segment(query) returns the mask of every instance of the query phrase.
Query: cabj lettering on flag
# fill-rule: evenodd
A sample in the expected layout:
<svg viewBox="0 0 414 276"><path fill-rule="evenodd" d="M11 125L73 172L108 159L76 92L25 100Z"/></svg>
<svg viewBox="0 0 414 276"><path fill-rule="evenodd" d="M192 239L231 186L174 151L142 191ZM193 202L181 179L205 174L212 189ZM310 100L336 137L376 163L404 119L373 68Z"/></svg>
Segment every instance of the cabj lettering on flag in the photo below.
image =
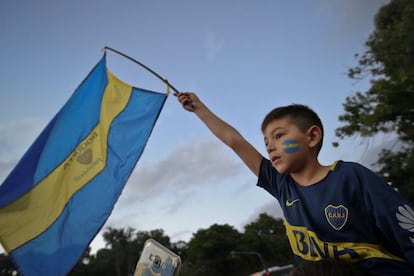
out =
<svg viewBox="0 0 414 276"><path fill-rule="evenodd" d="M133 87L121 81L108 71L106 65L106 53L102 58L62 108L41 133L0 187L0 242L19 271L25 275L63 275L69 272L82 255L84 251L108 218L126 182L142 153L168 95Z"/></svg>

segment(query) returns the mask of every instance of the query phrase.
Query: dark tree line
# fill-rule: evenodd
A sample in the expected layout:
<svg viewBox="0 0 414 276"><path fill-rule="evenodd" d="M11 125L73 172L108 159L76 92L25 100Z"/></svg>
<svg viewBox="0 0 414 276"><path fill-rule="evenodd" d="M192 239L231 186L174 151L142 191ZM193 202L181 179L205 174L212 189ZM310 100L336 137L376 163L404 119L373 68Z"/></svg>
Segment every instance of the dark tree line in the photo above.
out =
<svg viewBox="0 0 414 276"><path fill-rule="evenodd" d="M107 228L103 235L106 246L93 254L88 250L69 275L73 276L100 275L117 276L132 275L145 241L149 238L153 238L180 256L183 261L179 276L194 275L242 275L255 272L263 269L260 259L253 255L231 255L232 251L252 251L260 253L266 265L270 266L290 264L294 262L293 258L284 229L282 219L276 219L265 214L261 214L258 219L245 227L245 231L241 233L232 226L227 224L221 225L215 224L206 229L199 229L193 236L189 242L181 242L172 243L169 237L160 229L149 231L136 231L132 228L122 229Z"/></svg>

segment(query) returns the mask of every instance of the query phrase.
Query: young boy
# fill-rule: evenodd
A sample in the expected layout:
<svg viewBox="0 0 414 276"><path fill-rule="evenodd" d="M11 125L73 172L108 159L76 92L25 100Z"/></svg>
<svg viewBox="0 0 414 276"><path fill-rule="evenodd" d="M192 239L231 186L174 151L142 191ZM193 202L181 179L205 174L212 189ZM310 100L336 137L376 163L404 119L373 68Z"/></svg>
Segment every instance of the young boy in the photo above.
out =
<svg viewBox="0 0 414 276"><path fill-rule="evenodd" d="M317 159L323 140L323 126L317 114L306 106L300 105L293 105L276 108L265 117L262 126L262 130L269 159L265 158L231 126L219 118L204 105L194 93L187 92L174 94L187 111L194 112L221 141L234 150L251 171L258 176L258 186L266 190L278 200L283 210L287 235L293 252L298 260L316 261L329 258L353 263L373 275L414 275L414 211L410 203L391 187L383 179L366 168L356 163L339 161L330 166L322 166Z"/></svg>

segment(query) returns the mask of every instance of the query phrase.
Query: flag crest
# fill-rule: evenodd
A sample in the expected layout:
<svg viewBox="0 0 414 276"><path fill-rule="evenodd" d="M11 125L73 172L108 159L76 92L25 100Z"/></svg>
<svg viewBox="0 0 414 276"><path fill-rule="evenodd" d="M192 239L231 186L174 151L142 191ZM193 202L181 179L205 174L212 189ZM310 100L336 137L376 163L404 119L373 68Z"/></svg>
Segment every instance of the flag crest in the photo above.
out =
<svg viewBox="0 0 414 276"><path fill-rule="evenodd" d="M168 95L133 87L121 81L106 69L106 53L102 58L62 108L44 129L0 187L0 242L19 271L26 275L64 275L69 272L108 218L128 178L142 153Z"/></svg>

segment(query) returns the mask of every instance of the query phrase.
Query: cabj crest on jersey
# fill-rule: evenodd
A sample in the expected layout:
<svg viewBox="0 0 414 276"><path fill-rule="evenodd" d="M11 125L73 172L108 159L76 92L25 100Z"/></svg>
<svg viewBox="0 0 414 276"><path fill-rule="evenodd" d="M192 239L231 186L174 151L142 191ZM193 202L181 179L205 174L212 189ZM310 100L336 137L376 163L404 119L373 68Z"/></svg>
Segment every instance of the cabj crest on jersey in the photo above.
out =
<svg viewBox="0 0 414 276"><path fill-rule="evenodd" d="M345 206L341 205L337 206L330 204L325 209L325 215L328 222L335 230L339 230L343 228L345 225L348 219L348 210Z"/></svg>

